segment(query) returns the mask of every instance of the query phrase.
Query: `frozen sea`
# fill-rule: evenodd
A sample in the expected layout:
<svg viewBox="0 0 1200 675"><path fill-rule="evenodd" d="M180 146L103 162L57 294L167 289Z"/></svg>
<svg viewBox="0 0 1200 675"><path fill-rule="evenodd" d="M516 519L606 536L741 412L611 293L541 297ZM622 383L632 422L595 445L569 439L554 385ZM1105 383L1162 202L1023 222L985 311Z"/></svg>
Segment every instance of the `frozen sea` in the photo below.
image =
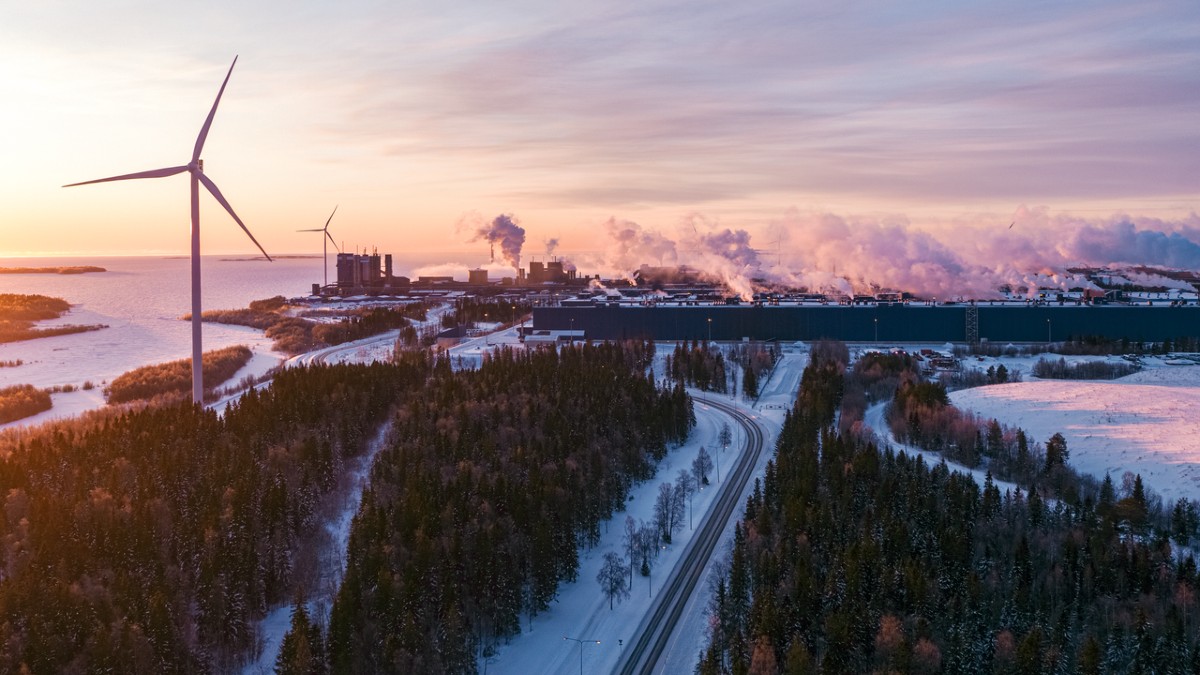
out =
<svg viewBox="0 0 1200 675"><path fill-rule="evenodd" d="M0 368L0 388L17 384L30 384L40 387L71 384L77 386L88 380L98 385L138 366L191 357L190 323L180 318L190 312L190 260L185 256L169 257L0 258L1 267L40 267L90 265L106 268L107 272L72 275L44 274L0 274L0 293L39 294L60 297L72 304L71 310L60 319L38 323L41 327L65 324L106 324L108 328L90 332L0 344L0 361L23 360L22 366ZM308 296L313 282L322 281L322 257L283 257L271 262L246 256L212 256L202 257L202 303L204 310L245 308L253 300L282 295L289 297ZM237 344L251 346L257 356L283 358L270 350L270 343L257 329L207 323L202 327L205 351ZM449 259L443 253L428 253L395 259L396 274L408 274L422 266ZM334 274L334 256L330 256L330 273Z"/></svg>

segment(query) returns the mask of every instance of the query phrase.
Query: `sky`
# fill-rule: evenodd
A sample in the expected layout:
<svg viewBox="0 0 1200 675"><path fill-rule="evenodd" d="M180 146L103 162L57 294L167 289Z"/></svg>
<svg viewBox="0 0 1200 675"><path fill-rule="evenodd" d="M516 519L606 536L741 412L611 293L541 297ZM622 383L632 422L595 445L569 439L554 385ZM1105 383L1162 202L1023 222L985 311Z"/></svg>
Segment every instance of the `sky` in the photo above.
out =
<svg viewBox="0 0 1200 675"><path fill-rule="evenodd" d="M1095 229L1128 228L1195 249L1200 226L1200 5L1193 0L1157 2L707 2L453 2L234 2L179 3L115 0L106 3L44 2L0 5L0 255L186 253L188 245L187 176L67 188L62 184L186 163L200 126L235 55L239 57L204 149L205 170L269 253L320 253L319 235L295 230L321 227L337 205L330 232L348 249L378 248L381 252L452 251L471 264L489 257L477 226L503 215L525 230L524 261L550 250L646 256L640 248L620 250L619 232L665 237L685 248L709 237L737 238L761 252L798 242L832 222L879 237L899 229L914 257L940 245L969 265L975 261L960 243L1020 221L1031 246ZM207 195L201 197L203 248L206 253L253 253L255 247Z"/></svg>

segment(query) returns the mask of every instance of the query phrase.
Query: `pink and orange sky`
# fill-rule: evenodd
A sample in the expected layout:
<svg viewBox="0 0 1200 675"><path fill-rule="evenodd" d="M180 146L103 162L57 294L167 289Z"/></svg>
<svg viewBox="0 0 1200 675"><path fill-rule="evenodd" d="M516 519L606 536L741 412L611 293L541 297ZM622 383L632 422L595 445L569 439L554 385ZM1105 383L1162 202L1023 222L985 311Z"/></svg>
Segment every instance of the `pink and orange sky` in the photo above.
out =
<svg viewBox="0 0 1200 675"><path fill-rule="evenodd" d="M334 205L340 205L330 232L349 248L486 252L458 223L510 212L527 231L526 253L538 254L552 237L564 252L609 248L610 219L661 232L745 230L761 250L827 218L949 237L971 237L971 228L1005 228L1022 214L1039 213L1026 227L1135 221L1184 246L1196 246L1200 205L1200 5L1193 0L1158 2L806 2L473 2L469 3L365 2L170 3L121 0L103 3L41 2L0 8L0 255L185 253L189 244L186 176L62 189L65 183L184 163L233 55L240 55L204 151L206 169L265 248L272 253L320 252L319 239L296 229L321 227ZM252 253L254 247L211 199L201 197L205 253Z"/></svg>

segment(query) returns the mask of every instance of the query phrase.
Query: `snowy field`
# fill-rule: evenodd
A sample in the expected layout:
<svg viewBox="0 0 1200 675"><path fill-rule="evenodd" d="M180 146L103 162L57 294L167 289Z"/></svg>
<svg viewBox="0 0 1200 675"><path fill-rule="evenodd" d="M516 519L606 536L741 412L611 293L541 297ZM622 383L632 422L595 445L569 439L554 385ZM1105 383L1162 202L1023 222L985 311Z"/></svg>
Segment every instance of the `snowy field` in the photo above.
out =
<svg viewBox="0 0 1200 675"><path fill-rule="evenodd" d="M1056 432L1064 435L1070 455L1069 463L1078 470L1101 478L1108 472L1118 484L1125 470L1141 474L1145 483L1159 493L1167 505L1180 497L1200 499L1200 366L1167 365L1163 359L1145 359L1143 371L1113 381L1037 380L1026 375L1024 382L987 386L953 392L949 397L956 406L1007 425L1018 426L1042 444ZM1011 359L995 359L992 363L1010 363Z"/></svg>
<svg viewBox="0 0 1200 675"><path fill-rule="evenodd" d="M1069 356L1046 354L1032 356L962 357L962 368L984 371L1003 365L1023 381L961 390L950 393L951 403L986 419L995 418L1004 425L1023 428L1033 441L1043 443L1055 433L1063 433L1070 453L1069 463L1077 470L1101 478L1108 472L1118 485L1125 470L1141 474L1146 485L1157 491L1167 505L1179 497L1200 500L1200 366L1192 358L1141 356L1141 371L1116 380L1041 380L1031 374L1038 359L1064 360L1071 365L1086 362L1129 363L1120 356ZM952 344L856 345L851 346L852 357L867 351L888 351L893 348L913 352L925 347L949 354ZM881 410L876 421L881 424Z"/></svg>

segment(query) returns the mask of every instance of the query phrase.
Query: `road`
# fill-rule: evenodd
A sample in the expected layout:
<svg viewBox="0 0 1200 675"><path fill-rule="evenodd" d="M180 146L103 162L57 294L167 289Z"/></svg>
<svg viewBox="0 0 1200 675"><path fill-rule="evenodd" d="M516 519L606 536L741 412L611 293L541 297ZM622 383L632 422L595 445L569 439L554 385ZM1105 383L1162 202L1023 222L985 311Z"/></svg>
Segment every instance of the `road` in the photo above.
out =
<svg viewBox="0 0 1200 675"><path fill-rule="evenodd" d="M738 409L721 401L708 399L704 403L731 416L745 432L746 446L736 470L726 482L717 503L709 510L701 524L701 530L692 539L672 574L671 580L660 593L655 603L638 628L637 635L614 671L623 675L637 673L652 673L703 573L730 519L741 502L740 498L754 470L765 444L763 428L754 420Z"/></svg>

